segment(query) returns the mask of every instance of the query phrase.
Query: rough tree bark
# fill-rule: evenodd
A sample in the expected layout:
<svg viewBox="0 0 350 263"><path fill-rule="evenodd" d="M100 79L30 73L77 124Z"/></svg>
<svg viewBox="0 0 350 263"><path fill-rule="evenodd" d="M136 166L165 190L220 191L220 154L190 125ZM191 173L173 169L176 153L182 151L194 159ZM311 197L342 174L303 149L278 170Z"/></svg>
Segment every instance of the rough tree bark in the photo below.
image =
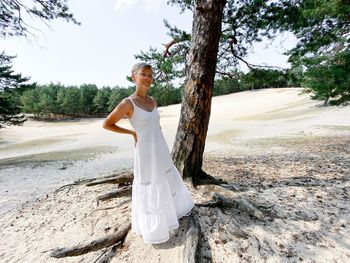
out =
<svg viewBox="0 0 350 263"><path fill-rule="evenodd" d="M181 110L180 119L172 152L172 156L176 166L182 174L184 179L191 179L194 185L199 184L201 180L208 180L209 176L202 170L203 155L210 115L212 92L217 61L218 48L221 31L221 23L226 0L195 0L192 31L192 44L187 62L187 78Z"/></svg>

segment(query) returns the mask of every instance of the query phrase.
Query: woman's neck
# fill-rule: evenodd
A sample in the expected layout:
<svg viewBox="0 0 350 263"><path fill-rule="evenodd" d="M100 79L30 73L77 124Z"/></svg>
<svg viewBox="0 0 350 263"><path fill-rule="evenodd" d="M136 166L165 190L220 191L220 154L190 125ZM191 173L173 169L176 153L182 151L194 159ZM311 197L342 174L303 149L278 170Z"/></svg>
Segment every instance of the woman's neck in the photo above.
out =
<svg viewBox="0 0 350 263"><path fill-rule="evenodd" d="M147 98L147 92L137 91L136 90L134 94L139 97L146 98Z"/></svg>

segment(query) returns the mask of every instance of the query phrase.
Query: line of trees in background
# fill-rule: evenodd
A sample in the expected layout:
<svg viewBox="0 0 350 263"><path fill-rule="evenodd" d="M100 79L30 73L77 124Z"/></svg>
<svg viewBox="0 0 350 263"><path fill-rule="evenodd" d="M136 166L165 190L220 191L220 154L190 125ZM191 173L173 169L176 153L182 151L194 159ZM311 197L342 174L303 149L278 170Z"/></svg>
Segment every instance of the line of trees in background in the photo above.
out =
<svg viewBox="0 0 350 263"><path fill-rule="evenodd" d="M116 105L126 97L130 96L134 91L133 87L124 88L122 87L106 87L99 88L94 84L85 84L78 86L65 86L61 84L51 84L45 85L38 85L34 88L24 91L19 97L20 104L23 112L33 114L35 118L42 119L59 119L83 117L104 117L115 108ZM172 87L161 88L153 86L151 94L157 99L159 106L167 105L177 103L181 100L180 90Z"/></svg>
<svg viewBox="0 0 350 263"><path fill-rule="evenodd" d="M46 85L37 85L27 89L18 95L17 101L23 112L33 114L35 118L44 119L60 119L82 117L103 117L113 110L116 105L126 97L130 96L134 91L133 87L124 88L122 87L103 87L99 89L95 84L86 84L78 86L65 86L61 84L50 84ZM235 78L222 78L215 81L213 93L214 96L232 93L247 90L266 88L276 88L299 85L295 82L295 78L289 71L283 71L267 69L256 69L246 73L237 74ZM183 87L178 88L171 85L163 86L154 84L148 93L155 98L159 106L163 106L180 103L182 99L182 93Z"/></svg>

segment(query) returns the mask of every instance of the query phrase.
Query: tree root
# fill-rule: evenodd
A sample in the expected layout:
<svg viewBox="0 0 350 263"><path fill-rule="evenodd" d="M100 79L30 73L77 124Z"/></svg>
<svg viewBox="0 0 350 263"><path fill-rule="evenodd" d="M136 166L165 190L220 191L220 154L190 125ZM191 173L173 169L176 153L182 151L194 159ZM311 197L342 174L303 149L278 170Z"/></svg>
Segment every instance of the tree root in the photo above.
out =
<svg viewBox="0 0 350 263"><path fill-rule="evenodd" d="M116 253L118 248L120 248L122 244L122 242L120 242L115 245L112 246L102 253L94 262L95 263L109 263L112 259Z"/></svg>
<svg viewBox="0 0 350 263"><path fill-rule="evenodd" d="M197 189L197 186L202 185L209 185L207 184L218 185L227 184L227 182L221 179L216 178L210 175L203 171L201 171L200 176L199 178L193 178L193 182L192 182L195 189Z"/></svg>
<svg viewBox="0 0 350 263"><path fill-rule="evenodd" d="M246 199L242 197L241 196L234 199L230 198L230 199L223 196L223 195L216 193L214 193L211 201L205 203L201 203L195 204L199 207L209 207L230 208L235 208L247 213L247 214L255 217L261 220L264 216L262 212L252 203Z"/></svg>
<svg viewBox="0 0 350 263"><path fill-rule="evenodd" d="M196 203L195 207L207 207L230 208L239 210L250 216L260 220L265 220L266 213L270 212L272 207L254 203L248 199L235 193L230 184L220 179L217 179L203 172L203 175L193 183L193 187L197 190L201 190L205 196L208 192L212 194L210 201L203 203ZM105 237L81 245L77 245L70 248L59 248L54 250L49 256L57 258L82 255L86 253L108 247L96 260L95 263L109 263L116 253L117 249L123 244L125 237L131 228L130 219L126 223L121 226L118 231ZM132 188L133 174L129 172L123 172L116 175L106 177L103 179L99 178L84 180L80 180L70 185L79 184L84 184L87 186L92 186L102 184L119 184L120 188L115 191L110 192L97 197L97 205L102 201L125 196L130 196L132 192ZM189 217L185 217L185 223L188 226L184 245L183 262L189 263L201 261L200 245L201 243L201 227L195 216L196 208ZM239 238L247 238L249 235L237 221L235 227L229 231L230 233ZM260 249L260 241L257 239L258 244Z"/></svg>
<svg viewBox="0 0 350 263"><path fill-rule="evenodd" d="M206 192L213 192L212 198L213 199L205 203L197 203L196 206L201 207L211 207L228 208L232 208L237 209L244 212L249 215L258 219L265 219L265 214L263 213L269 212L273 206L269 206L259 205L255 204L246 198L242 196L238 196L225 188L221 186L215 185L213 186L204 186Z"/></svg>
<svg viewBox="0 0 350 263"><path fill-rule="evenodd" d="M102 211L114 209L118 208L118 206L110 206L112 207L107 207L96 209L90 214L92 214L94 212L98 211Z"/></svg>
<svg viewBox="0 0 350 263"><path fill-rule="evenodd" d="M97 205L99 205L99 202L102 201L108 200L113 198L117 198L125 196L130 196L132 192L132 186L125 186L121 188L116 190L102 195L98 197L97 196L96 202L97 200Z"/></svg>
<svg viewBox="0 0 350 263"><path fill-rule="evenodd" d="M183 256L183 261L184 263L188 263L197 262L196 259L197 254L198 256L198 245L200 237L201 229L200 231L200 226L199 224L194 217L193 212L192 213L188 218L187 221L189 225L186 235L186 240L185 240Z"/></svg>
<svg viewBox="0 0 350 263"><path fill-rule="evenodd" d="M96 180L86 183L85 185L89 187L90 186L94 186L100 184L106 184L104 183L110 184L114 184L131 183L133 180L133 173L126 172L124 173L119 174L116 176L105 179Z"/></svg>
<svg viewBox="0 0 350 263"><path fill-rule="evenodd" d="M62 186L57 189L53 192L55 194L59 192L65 188L69 187L70 186L84 184L79 181L81 180L76 180L78 181L75 181L72 183L65 185Z"/></svg>
<svg viewBox="0 0 350 263"><path fill-rule="evenodd" d="M121 172L113 173L100 177L93 178L87 179L79 179L70 184L64 185L55 190L54 193L56 193L67 187L75 185L82 185L84 184L90 186L91 183L96 182L100 182L104 183L106 182L101 182L105 180L107 181L106 183L109 183L108 180L111 179L112 181L116 178L124 178L125 176L125 182L129 182L127 181L131 175L132 177L133 175L133 173L129 171L123 171ZM120 182L114 182L122 184L124 182L122 181Z"/></svg>
<svg viewBox="0 0 350 263"><path fill-rule="evenodd" d="M76 256L88 253L89 252L98 250L107 247L114 245L119 241L120 241L125 238L126 235L131 228L131 224L129 220L123 224L121 226L115 233L111 234L99 239L91 241L87 243L81 245L77 245L69 248L58 248L53 251L50 255L51 257L60 258L71 256Z"/></svg>

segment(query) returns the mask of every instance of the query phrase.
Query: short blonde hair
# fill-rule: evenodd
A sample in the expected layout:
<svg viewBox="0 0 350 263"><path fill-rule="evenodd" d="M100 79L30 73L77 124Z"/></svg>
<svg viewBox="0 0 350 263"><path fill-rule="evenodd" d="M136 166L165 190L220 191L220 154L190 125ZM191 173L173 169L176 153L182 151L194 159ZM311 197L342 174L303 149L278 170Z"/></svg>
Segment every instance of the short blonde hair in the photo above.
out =
<svg viewBox="0 0 350 263"><path fill-rule="evenodd" d="M152 67L151 65L144 62L139 62L141 63L138 63L132 66L131 73L133 74L140 70L144 68L148 68L152 70L153 71Z"/></svg>

